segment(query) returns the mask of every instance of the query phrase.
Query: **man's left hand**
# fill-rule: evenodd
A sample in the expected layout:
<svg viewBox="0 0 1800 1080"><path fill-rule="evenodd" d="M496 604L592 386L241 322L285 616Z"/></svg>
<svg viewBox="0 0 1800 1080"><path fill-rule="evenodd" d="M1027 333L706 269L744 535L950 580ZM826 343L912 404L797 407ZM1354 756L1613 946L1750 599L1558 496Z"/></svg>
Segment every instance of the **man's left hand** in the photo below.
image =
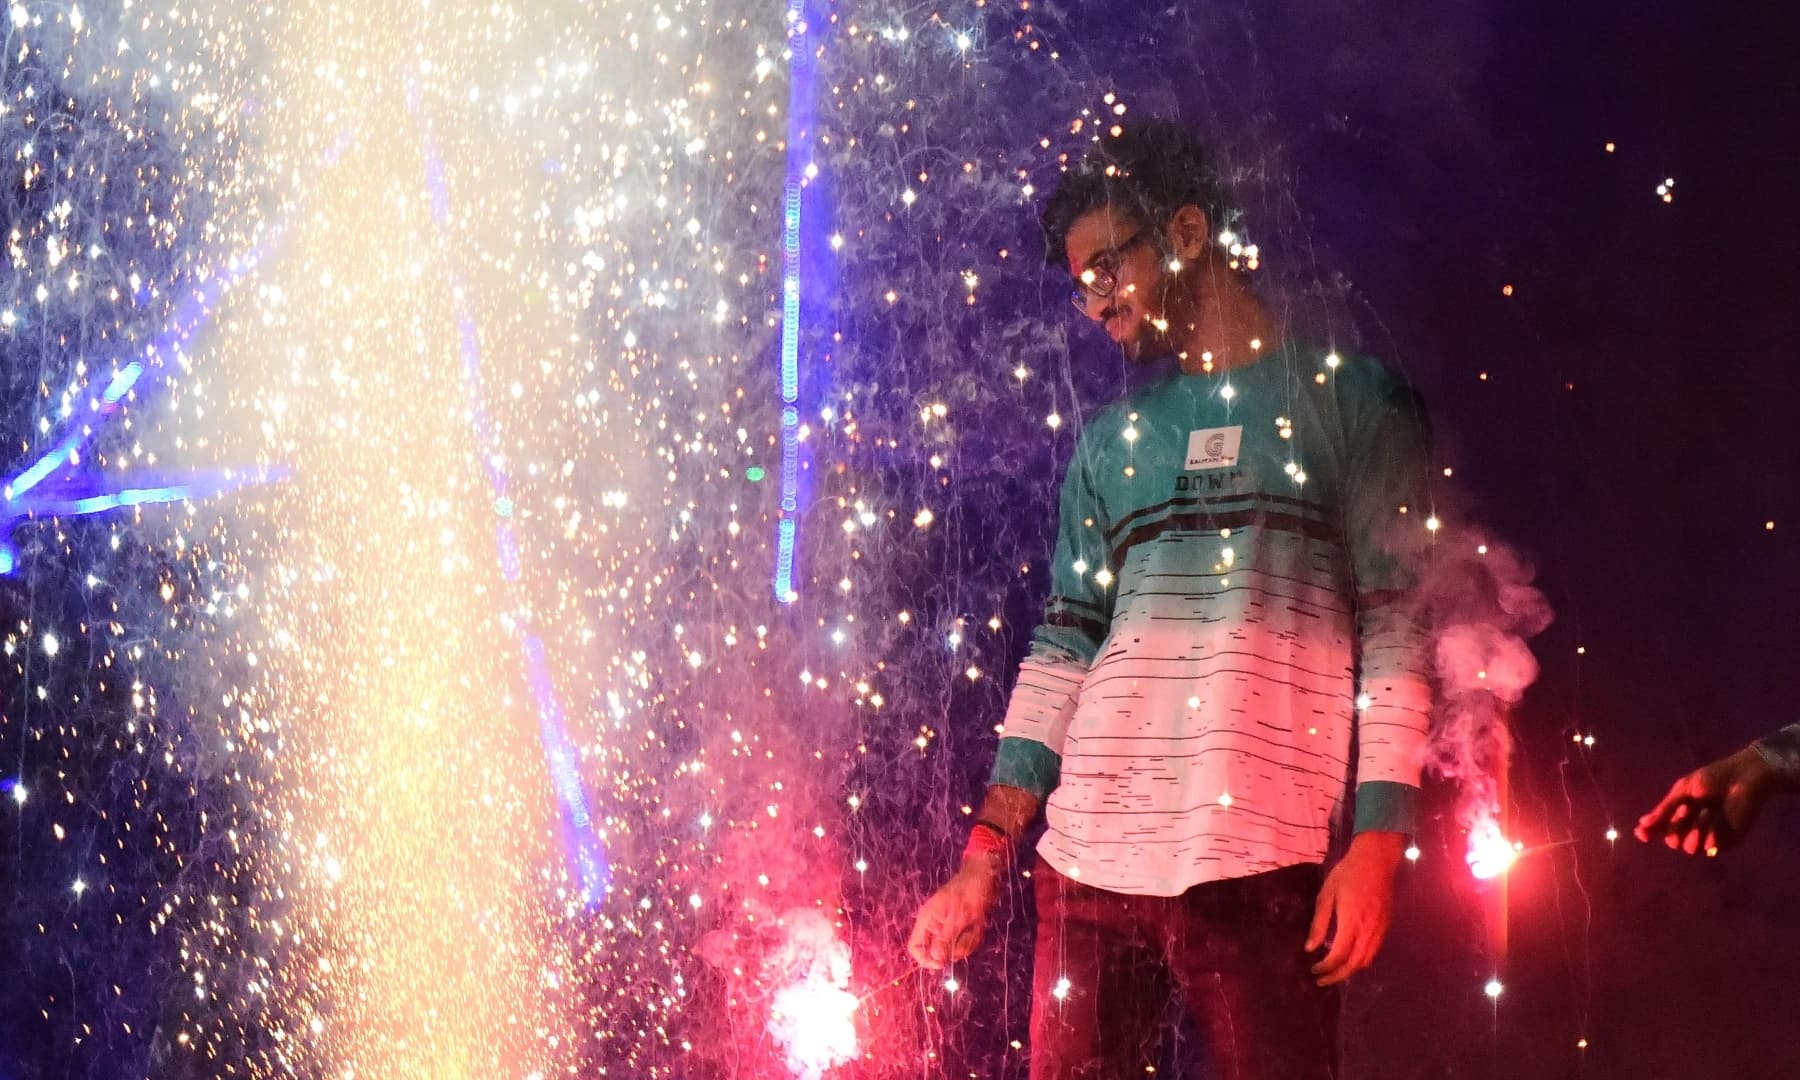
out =
<svg viewBox="0 0 1800 1080"><path fill-rule="evenodd" d="M1391 921L1395 873L1407 842L1405 834L1394 832L1361 832L1352 839L1348 852L1328 873L1318 898L1305 949L1308 953L1323 947L1335 917L1336 931L1328 954L1311 969L1321 987L1339 984L1371 964L1382 944Z"/></svg>

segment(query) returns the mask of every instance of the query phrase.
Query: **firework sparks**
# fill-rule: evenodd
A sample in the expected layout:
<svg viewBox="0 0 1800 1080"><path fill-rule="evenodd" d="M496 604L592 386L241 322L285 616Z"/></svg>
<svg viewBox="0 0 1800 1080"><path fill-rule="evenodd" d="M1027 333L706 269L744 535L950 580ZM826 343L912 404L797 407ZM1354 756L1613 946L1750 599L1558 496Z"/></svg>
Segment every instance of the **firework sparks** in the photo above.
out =
<svg viewBox="0 0 1800 1080"><path fill-rule="evenodd" d="M854 1060L858 1051L856 1020L860 999L843 987L824 977L813 977L782 989L777 993L769 1026L771 1032L785 1049L787 1064L797 1077L816 1080L828 1069Z"/></svg>
<svg viewBox="0 0 1800 1080"><path fill-rule="evenodd" d="M1503 875L1519 857L1521 846L1508 840L1492 818L1482 818L1470 830L1466 860L1474 877L1479 880L1489 880Z"/></svg>
<svg viewBox="0 0 1800 1080"><path fill-rule="evenodd" d="M938 817L923 802L954 766L939 724L945 696L993 713L1010 638L1001 603L1027 580L1031 531L963 478L1008 461L1021 432L1063 452L1108 376L1071 371L1062 335L1020 334L1014 300L1040 291L1042 268L1019 256L1038 192L1125 103L1096 104L1072 35L1037 4L931 14L888 3L825 15L814 5L576 1L472 10L375 0L253 11L214 0L126 14L47 2L11 7L16 53L0 123L23 203L0 296L0 344L44 353L3 405L31 515L1 515L0 568L34 591L32 621L3 630L29 708L0 714L21 750L5 808L55 869L53 915L74 894L82 914L43 933L94 953L127 939L158 989L99 1006L58 989L29 1004L51 1031L100 1014L112 1039L138 1038L210 1075L721 1075L722 1032L766 1031L753 1071L817 1076L856 1059L906 1063L968 1036L852 995L851 946L905 918ZM970 356L1007 357L999 391L970 377ZM1483 692L1512 671L1479 641ZM1495 826L1483 869L1518 857ZM733 944L702 970L698 943L716 933ZM77 460L105 485L64 485L59 473ZM950 691L921 675L947 646ZM939 544L968 556L952 575L935 572ZM1228 237L1232 257L1255 269L1259 248ZM946 981L959 1006L992 987ZM1066 107L1082 117L1062 134L1044 115ZM277 478L222 505L208 497Z"/></svg>
<svg viewBox="0 0 1800 1080"><path fill-rule="evenodd" d="M788 1067L801 1080L818 1080L826 1070L854 1059L858 1053L857 1014L862 1000L850 992L851 952L831 922L815 911L797 910L782 919L783 938L763 959L765 982L782 985L774 996L767 1028L783 1049Z"/></svg>

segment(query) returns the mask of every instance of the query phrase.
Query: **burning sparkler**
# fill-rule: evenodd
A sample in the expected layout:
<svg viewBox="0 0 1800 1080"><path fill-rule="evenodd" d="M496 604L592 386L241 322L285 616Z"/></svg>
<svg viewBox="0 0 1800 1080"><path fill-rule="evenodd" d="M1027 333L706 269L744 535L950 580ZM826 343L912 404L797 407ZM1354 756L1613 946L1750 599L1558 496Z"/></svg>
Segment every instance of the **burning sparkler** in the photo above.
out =
<svg viewBox="0 0 1800 1080"><path fill-rule="evenodd" d="M1500 829L1498 823L1490 818L1482 818L1470 831L1466 859L1474 877L1479 880L1489 880L1504 874L1518 858L1522 850L1522 844L1508 841Z"/></svg>

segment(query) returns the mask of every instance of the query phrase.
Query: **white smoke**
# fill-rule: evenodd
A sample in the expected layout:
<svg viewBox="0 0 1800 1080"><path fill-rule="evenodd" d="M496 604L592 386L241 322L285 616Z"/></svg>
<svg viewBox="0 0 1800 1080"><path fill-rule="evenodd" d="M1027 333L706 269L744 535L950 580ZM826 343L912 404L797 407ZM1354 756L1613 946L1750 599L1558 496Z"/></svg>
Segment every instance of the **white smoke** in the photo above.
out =
<svg viewBox="0 0 1800 1080"><path fill-rule="evenodd" d="M1540 667L1527 642L1551 624L1555 615L1546 597L1534 584L1536 568L1513 550L1468 528L1443 536L1427 557L1418 595L1424 616L1433 631L1438 694L1426 765L1430 773L1459 785L1457 824L1469 832L1472 859L1482 837L1499 838L1498 818L1501 810L1500 777L1513 749L1507 714L1536 680Z"/></svg>
<svg viewBox="0 0 1800 1080"><path fill-rule="evenodd" d="M851 951L827 916L813 909L794 909L783 916L784 941L764 959L765 982L786 984L776 994L767 1028L783 1048L787 1066L799 1080L819 1080L828 1069L855 1059L859 1048L855 1020L860 1001L849 989L852 970Z"/></svg>

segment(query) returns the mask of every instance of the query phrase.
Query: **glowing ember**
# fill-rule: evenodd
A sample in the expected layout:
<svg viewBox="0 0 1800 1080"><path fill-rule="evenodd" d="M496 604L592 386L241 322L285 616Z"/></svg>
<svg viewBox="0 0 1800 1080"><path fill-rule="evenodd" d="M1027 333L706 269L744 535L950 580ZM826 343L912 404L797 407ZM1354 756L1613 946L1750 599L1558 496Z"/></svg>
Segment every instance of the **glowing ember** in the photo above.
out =
<svg viewBox="0 0 1800 1080"><path fill-rule="evenodd" d="M850 1061L858 1053L855 1015L860 1002L856 996L825 978L815 977L788 987L777 993L769 1029L786 1049L786 1061L797 1077L816 1080L829 1068Z"/></svg>
<svg viewBox="0 0 1800 1080"><path fill-rule="evenodd" d="M1485 818L1476 824L1470 831L1468 852L1466 858L1474 877L1481 880L1488 880L1504 874L1518 857L1518 849L1503 836L1496 822Z"/></svg>

